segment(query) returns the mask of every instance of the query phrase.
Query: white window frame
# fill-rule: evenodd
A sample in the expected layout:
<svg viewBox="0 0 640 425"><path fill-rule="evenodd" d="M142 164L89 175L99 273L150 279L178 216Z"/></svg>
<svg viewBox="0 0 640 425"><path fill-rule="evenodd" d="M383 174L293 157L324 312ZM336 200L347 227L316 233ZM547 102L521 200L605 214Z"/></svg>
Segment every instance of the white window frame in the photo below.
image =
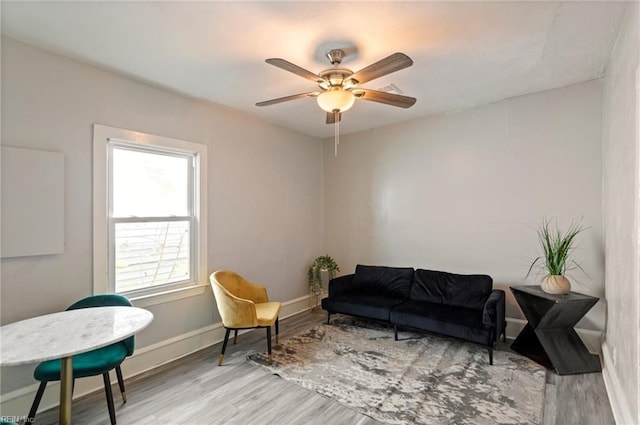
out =
<svg viewBox="0 0 640 425"><path fill-rule="evenodd" d="M115 283L109 272L114 260L109 257L112 251L110 233L114 224L109 210L110 206L111 192L109 185L109 166L110 144L137 148L143 151L153 152L154 148L162 152L173 151L178 153L194 155L195 179L192 183L194 196L193 204L196 230L192 235L192 254L196 263L191 282L174 285L167 285L122 293L133 301L136 306L147 306L167 302L186 297L202 294L208 286L207 265L207 146L201 144L97 124L93 125L93 289L95 294L115 292Z"/></svg>

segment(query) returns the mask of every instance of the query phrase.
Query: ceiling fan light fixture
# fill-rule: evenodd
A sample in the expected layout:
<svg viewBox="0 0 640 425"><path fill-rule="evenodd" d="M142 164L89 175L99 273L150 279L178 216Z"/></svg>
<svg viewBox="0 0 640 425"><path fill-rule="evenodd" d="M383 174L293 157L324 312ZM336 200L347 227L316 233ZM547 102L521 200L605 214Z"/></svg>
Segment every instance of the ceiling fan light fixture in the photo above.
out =
<svg viewBox="0 0 640 425"><path fill-rule="evenodd" d="M355 97L351 92L336 88L336 89L324 91L317 96L317 102L321 109L327 112L342 112L346 111L352 107L355 101Z"/></svg>

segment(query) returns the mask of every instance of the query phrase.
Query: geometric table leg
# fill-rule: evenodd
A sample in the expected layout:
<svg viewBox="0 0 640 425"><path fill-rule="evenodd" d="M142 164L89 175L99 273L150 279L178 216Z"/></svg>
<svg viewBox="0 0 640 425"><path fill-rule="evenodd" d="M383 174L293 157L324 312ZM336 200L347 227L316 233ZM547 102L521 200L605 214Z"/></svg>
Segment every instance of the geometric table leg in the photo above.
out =
<svg viewBox="0 0 640 425"><path fill-rule="evenodd" d="M573 328L569 329L540 329L536 330L536 334L550 360L556 372L560 375L601 372L601 364L598 356L590 353L578 335Z"/></svg>
<svg viewBox="0 0 640 425"><path fill-rule="evenodd" d="M527 323L524 328L512 343L511 348L515 351L533 360L548 369L554 369L553 364L546 353L544 348L540 342L533 328Z"/></svg>
<svg viewBox="0 0 640 425"><path fill-rule="evenodd" d="M598 356L588 352L581 339L573 329L550 329L534 330L528 323L511 346L513 350L533 360L560 375L588 373L601 371L601 364Z"/></svg>

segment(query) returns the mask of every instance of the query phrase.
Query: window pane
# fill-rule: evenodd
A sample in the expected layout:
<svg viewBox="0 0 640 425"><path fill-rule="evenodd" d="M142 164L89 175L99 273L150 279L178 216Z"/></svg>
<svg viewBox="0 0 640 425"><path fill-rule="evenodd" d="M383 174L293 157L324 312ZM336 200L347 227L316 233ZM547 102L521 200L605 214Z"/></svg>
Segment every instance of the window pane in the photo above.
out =
<svg viewBox="0 0 640 425"><path fill-rule="evenodd" d="M116 292L122 292L154 286L185 281L190 279L190 221L172 221L170 222L116 223L115 228L115 284Z"/></svg>
<svg viewBox="0 0 640 425"><path fill-rule="evenodd" d="M189 215L189 168L191 157L179 157L150 152L143 152L114 148L113 153L113 217L143 217L184 216Z"/></svg>

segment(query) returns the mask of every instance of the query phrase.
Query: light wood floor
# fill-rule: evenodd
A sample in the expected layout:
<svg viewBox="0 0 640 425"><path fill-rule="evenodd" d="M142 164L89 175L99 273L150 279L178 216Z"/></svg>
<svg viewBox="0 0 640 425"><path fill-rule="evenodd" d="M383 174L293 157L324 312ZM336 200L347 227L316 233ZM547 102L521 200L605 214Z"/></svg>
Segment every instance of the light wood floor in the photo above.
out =
<svg viewBox="0 0 640 425"><path fill-rule="evenodd" d="M118 425L173 424L193 424L198 425L221 424L251 425L256 424L309 425L379 425L378 421L354 411L338 403L256 368L246 361L247 354L266 349L266 331L255 330L239 336L237 345L228 345L223 367L216 366L221 344L217 344L157 369L126 380L128 403L122 404L117 385L113 387ZM543 425L615 425L601 373L564 376L547 373ZM73 401L73 424L108 425L109 419L103 390ZM308 312L280 321L281 338L292 336L326 320L325 314ZM57 424L58 408L37 414L35 425ZM509 343L501 343L499 349L508 349ZM126 361L122 367L126 375Z"/></svg>

